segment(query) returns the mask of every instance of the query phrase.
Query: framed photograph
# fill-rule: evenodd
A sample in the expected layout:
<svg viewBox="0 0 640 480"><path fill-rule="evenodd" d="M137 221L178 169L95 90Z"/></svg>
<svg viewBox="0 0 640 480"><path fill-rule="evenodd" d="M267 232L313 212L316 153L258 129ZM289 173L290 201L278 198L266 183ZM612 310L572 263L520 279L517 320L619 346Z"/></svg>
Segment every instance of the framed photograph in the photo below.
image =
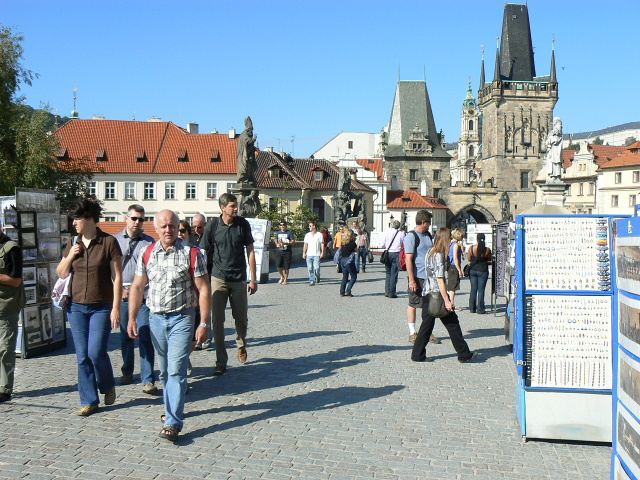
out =
<svg viewBox="0 0 640 480"><path fill-rule="evenodd" d="M37 303L37 299L36 286L34 285L32 286L25 286L25 290L26 304L33 304Z"/></svg>
<svg viewBox="0 0 640 480"><path fill-rule="evenodd" d="M39 331L40 329L39 310L37 306L32 306L23 308L23 313L24 329L26 332Z"/></svg>
<svg viewBox="0 0 640 480"><path fill-rule="evenodd" d="M56 212L57 203L55 199L55 193L49 190L29 189L16 189L16 205L18 210L32 210L42 212Z"/></svg>
<svg viewBox="0 0 640 480"><path fill-rule="evenodd" d="M33 232L23 232L20 234L21 240L21 248L37 248L36 238L36 234L34 230Z"/></svg>
<svg viewBox="0 0 640 480"><path fill-rule="evenodd" d="M25 266L27 267L23 267L23 281L24 285L35 285L36 283L36 267L34 266Z"/></svg>
<svg viewBox="0 0 640 480"><path fill-rule="evenodd" d="M51 340L53 333L52 309L51 305L40 306L40 313L42 341L45 342Z"/></svg>
<svg viewBox="0 0 640 480"><path fill-rule="evenodd" d="M20 228L23 229L28 229L35 228L35 213L31 212L23 212L19 214L20 220Z"/></svg>
<svg viewBox="0 0 640 480"><path fill-rule="evenodd" d="M37 259L37 251L36 247L31 249L22 249L23 257L23 262L26 263L32 263L36 261Z"/></svg>
<svg viewBox="0 0 640 480"><path fill-rule="evenodd" d="M51 294L51 288L49 280L49 272L48 265L37 265L36 268L36 286L37 298L39 302L45 301L49 299Z"/></svg>
<svg viewBox="0 0 640 480"><path fill-rule="evenodd" d="M59 218L60 218L58 213L37 213L37 230L39 236L58 236L60 233L60 223Z"/></svg>
<svg viewBox="0 0 640 480"><path fill-rule="evenodd" d="M53 262L61 260L61 247L58 239L54 238L48 239L42 237L39 241L39 252L38 257L39 261L48 262Z"/></svg>
<svg viewBox="0 0 640 480"><path fill-rule="evenodd" d="M58 278L57 269L58 263L49 263L48 267L49 277L49 281L52 289L55 284Z"/></svg>
<svg viewBox="0 0 640 480"><path fill-rule="evenodd" d="M63 214L61 215L60 216L60 231L63 232L68 232L69 230L69 219L68 215L64 214Z"/></svg>
<svg viewBox="0 0 640 480"><path fill-rule="evenodd" d="M5 209L4 212L4 226L9 225L16 226L18 222L18 216L16 211L12 209Z"/></svg>
<svg viewBox="0 0 640 480"><path fill-rule="evenodd" d="M12 228L8 227L3 229L3 232L12 240L19 243L19 230L16 228Z"/></svg>
<svg viewBox="0 0 640 480"><path fill-rule="evenodd" d="M60 308L52 308L52 315L53 329L52 342L63 340L65 336L65 328L63 312Z"/></svg>

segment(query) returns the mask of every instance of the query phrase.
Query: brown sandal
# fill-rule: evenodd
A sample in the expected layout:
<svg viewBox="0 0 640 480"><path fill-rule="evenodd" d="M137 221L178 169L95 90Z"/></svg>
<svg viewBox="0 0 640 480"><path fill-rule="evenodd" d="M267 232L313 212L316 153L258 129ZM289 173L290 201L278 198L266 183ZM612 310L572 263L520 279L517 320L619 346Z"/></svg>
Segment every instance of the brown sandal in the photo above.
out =
<svg viewBox="0 0 640 480"><path fill-rule="evenodd" d="M160 438L166 439L172 442L176 442L178 440L178 436L179 432L178 428L171 426L164 426L161 431L159 435Z"/></svg>

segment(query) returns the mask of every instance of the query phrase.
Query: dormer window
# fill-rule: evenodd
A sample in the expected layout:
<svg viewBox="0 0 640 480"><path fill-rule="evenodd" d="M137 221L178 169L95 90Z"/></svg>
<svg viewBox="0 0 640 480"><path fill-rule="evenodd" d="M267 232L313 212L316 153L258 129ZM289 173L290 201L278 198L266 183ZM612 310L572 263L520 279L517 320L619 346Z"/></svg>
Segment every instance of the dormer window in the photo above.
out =
<svg viewBox="0 0 640 480"><path fill-rule="evenodd" d="M281 169L277 167L274 166L268 170L268 174L269 178L280 178L282 173Z"/></svg>
<svg viewBox="0 0 640 480"><path fill-rule="evenodd" d="M314 181L322 181L324 178L324 172L321 170L317 170L315 171L314 172Z"/></svg>
<svg viewBox="0 0 640 480"><path fill-rule="evenodd" d="M147 156L145 151L141 149L137 149L139 150L136 150L135 154L137 162L147 162L148 160Z"/></svg>
<svg viewBox="0 0 640 480"><path fill-rule="evenodd" d="M107 157L105 148L100 148L96 150L96 155L95 153L96 159L96 161L101 162L107 161Z"/></svg>
<svg viewBox="0 0 640 480"><path fill-rule="evenodd" d="M186 149L181 149L178 155L178 162L181 163L188 162L189 160L188 153Z"/></svg>
<svg viewBox="0 0 640 480"><path fill-rule="evenodd" d="M215 149L213 149L210 154L211 162L220 162L221 160L221 158L219 150Z"/></svg>
<svg viewBox="0 0 640 480"><path fill-rule="evenodd" d="M56 156L58 160L68 160L69 156L67 148L63 147L61 147L56 150L55 155Z"/></svg>

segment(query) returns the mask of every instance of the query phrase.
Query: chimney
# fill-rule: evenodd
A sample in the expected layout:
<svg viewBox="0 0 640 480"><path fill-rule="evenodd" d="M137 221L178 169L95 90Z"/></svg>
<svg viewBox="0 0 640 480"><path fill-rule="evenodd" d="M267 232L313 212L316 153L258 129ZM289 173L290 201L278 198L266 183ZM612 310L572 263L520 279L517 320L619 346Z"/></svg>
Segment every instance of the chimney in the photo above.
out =
<svg viewBox="0 0 640 480"><path fill-rule="evenodd" d="M105 120L105 116L103 115L93 115L92 120Z"/></svg>
<svg viewBox="0 0 640 480"><path fill-rule="evenodd" d="M217 129L214 128L211 132L213 134L217 134L219 133Z"/></svg>
<svg viewBox="0 0 640 480"><path fill-rule="evenodd" d="M231 139L235 139L236 137L236 132L235 128L230 128L229 133L229 138Z"/></svg>
<svg viewBox="0 0 640 480"><path fill-rule="evenodd" d="M273 153L274 151L274 147L265 147L265 151L268 152L269 152Z"/></svg>
<svg viewBox="0 0 640 480"><path fill-rule="evenodd" d="M427 195L427 188L426 181L424 180L422 180L420 184L420 195L424 197L428 196Z"/></svg>
<svg viewBox="0 0 640 480"><path fill-rule="evenodd" d="M187 132L191 134L198 134L199 132L199 125L196 123L191 122L187 124Z"/></svg>
<svg viewBox="0 0 640 480"><path fill-rule="evenodd" d="M148 122L155 122L159 123L162 122L162 118L158 117L150 117L149 119L148 117Z"/></svg>

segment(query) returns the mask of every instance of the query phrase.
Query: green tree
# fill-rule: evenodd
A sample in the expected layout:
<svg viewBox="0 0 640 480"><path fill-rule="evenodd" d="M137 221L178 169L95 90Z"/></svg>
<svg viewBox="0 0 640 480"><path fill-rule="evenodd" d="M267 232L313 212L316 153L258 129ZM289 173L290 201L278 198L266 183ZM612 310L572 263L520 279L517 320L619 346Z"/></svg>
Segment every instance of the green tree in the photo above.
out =
<svg viewBox="0 0 640 480"><path fill-rule="evenodd" d="M593 140L592 144L595 145L602 145L604 144L604 140L599 137L597 137Z"/></svg>
<svg viewBox="0 0 640 480"><path fill-rule="evenodd" d="M636 138L634 136L630 136L625 139L624 146L627 147L637 142Z"/></svg>

